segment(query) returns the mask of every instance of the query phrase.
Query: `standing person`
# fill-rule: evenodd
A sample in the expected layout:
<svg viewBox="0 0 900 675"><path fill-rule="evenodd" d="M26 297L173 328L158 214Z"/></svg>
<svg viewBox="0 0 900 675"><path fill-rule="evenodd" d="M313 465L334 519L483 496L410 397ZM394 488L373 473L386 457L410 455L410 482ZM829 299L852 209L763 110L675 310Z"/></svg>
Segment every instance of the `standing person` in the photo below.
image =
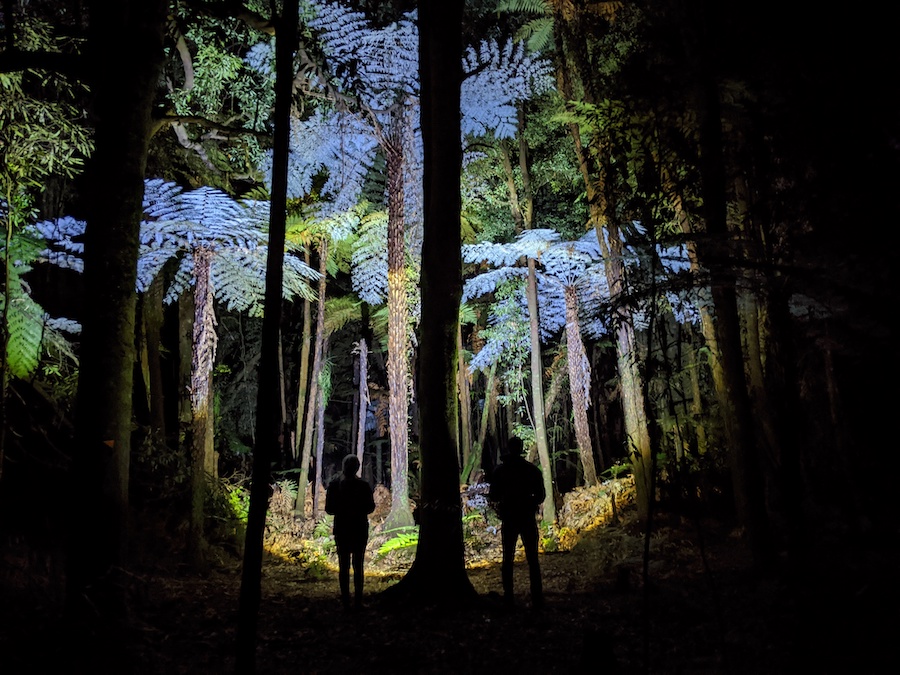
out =
<svg viewBox="0 0 900 675"><path fill-rule="evenodd" d="M539 608L543 606L542 582L538 557L538 529L535 517L539 506L546 497L541 471L524 457L524 447L521 438L513 437L508 441L506 454L501 457L501 464L495 469L491 478L488 499L493 505L501 520L502 563L501 572L504 597L507 604L513 604L513 568L517 539L521 537L529 569L532 608Z"/></svg>
<svg viewBox="0 0 900 675"><path fill-rule="evenodd" d="M374 511L375 506L372 489L366 481L356 476L361 464L355 455L348 455L343 459L341 476L331 482L326 492L325 511L334 516L333 532L335 539L339 562L339 580L343 605L347 609L351 604L349 581L349 571L352 562L354 577L355 607L362 607L364 576L364 558L369 530L368 515Z"/></svg>

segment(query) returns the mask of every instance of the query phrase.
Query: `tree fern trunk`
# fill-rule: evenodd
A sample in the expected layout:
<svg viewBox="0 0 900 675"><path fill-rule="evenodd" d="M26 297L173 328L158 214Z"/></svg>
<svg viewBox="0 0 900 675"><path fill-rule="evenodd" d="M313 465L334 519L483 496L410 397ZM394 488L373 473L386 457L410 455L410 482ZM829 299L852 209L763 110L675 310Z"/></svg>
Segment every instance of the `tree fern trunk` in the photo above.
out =
<svg viewBox="0 0 900 675"><path fill-rule="evenodd" d="M408 393L409 387L407 350L408 346L407 333L408 314L406 290L405 238L402 125L402 115L397 114L392 121L391 135L385 149L387 154L388 206L388 373L391 451L391 487L392 505L385 527L398 527L412 524L413 520L408 491Z"/></svg>
<svg viewBox="0 0 900 675"><path fill-rule="evenodd" d="M567 360L575 430L586 486L594 486L597 482L597 475L587 417L587 409L590 403L590 365L587 358L581 336L578 317L578 303L576 290L572 285L564 288L566 307L566 337L568 352Z"/></svg>
<svg viewBox="0 0 900 675"><path fill-rule="evenodd" d="M217 342L216 323L214 312L214 295L210 274L213 252L206 248L198 248L193 251L194 274L194 312L191 387L192 432L191 437L191 513L189 539L189 551L192 562L198 567L202 566L205 548L204 527L204 503L212 460L212 407L210 398L212 394L212 377Z"/></svg>

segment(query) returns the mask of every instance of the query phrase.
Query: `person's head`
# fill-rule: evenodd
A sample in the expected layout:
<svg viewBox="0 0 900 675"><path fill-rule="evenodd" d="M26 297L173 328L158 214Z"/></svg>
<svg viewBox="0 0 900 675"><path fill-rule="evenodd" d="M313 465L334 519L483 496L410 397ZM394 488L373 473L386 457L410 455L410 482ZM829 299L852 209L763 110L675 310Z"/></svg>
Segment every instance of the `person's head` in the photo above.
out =
<svg viewBox="0 0 900 675"><path fill-rule="evenodd" d="M524 445L522 439L514 436L508 439L506 451L504 454L511 457L521 457L524 453Z"/></svg>
<svg viewBox="0 0 900 675"><path fill-rule="evenodd" d="M346 476L355 476L360 468L360 463L358 459L355 455L352 454L345 456L342 462L342 473Z"/></svg>

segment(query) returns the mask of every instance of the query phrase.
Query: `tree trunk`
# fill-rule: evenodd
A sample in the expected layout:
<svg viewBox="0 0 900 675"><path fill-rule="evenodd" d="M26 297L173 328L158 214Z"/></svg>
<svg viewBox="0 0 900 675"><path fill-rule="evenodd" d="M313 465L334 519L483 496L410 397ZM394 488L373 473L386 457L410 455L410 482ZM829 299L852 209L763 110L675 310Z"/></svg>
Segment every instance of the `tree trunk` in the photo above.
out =
<svg viewBox="0 0 900 675"><path fill-rule="evenodd" d="M191 436L191 515L188 547L192 563L199 568L203 566L205 549L204 526L204 503L208 480L214 473L212 381L217 341L216 326L214 311L214 294L210 272L213 252L203 247L193 250L194 274L194 298L195 316L193 326L191 388L192 431Z"/></svg>
<svg viewBox="0 0 900 675"><path fill-rule="evenodd" d="M760 460L754 436L752 412L744 370L735 279L725 247L728 236L726 209L725 178L723 163L721 118L717 91L711 76L706 72L708 56L700 59L700 81L695 99L700 143L700 167L705 236L697 240L697 253L700 264L710 272L711 292L715 315L715 333L722 370L721 389L718 393L729 446L731 450L732 478L738 515L748 534L751 549L757 564L766 564L770 553L768 522L765 510Z"/></svg>
<svg viewBox="0 0 900 675"><path fill-rule="evenodd" d="M359 365L359 372L358 409L357 424L356 453L358 459L360 463L360 467L363 467L363 460L365 448L366 424L367 411L369 402L368 387L368 350L366 340L362 338L358 341Z"/></svg>
<svg viewBox="0 0 900 675"><path fill-rule="evenodd" d="M421 483L420 530L416 558L410 571L390 592L418 602L461 603L477 596L465 572L457 439L456 342L461 292L460 218L460 180L461 162L459 100L461 77L461 42L462 0L449 0L439 3L421 3L419 9L420 33L420 67L422 87L422 128L425 152L425 217L421 290L422 308L419 372L420 387Z"/></svg>
<svg viewBox="0 0 900 675"><path fill-rule="evenodd" d="M151 284L144 297L143 310L145 330L146 358L146 374L148 395L149 421L151 437L163 444L167 436L164 394L162 358L160 347L162 343L162 326L164 321L162 280L159 276Z"/></svg>
<svg viewBox="0 0 900 675"><path fill-rule="evenodd" d="M542 520L555 524L557 517L555 505L552 466L547 438L544 405L541 351L539 329L538 307L536 281L535 261L529 257L526 295L528 304L531 342L530 374L535 436L546 496L543 505Z"/></svg>
<svg viewBox="0 0 900 675"><path fill-rule="evenodd" d="M408 313L406 290L405 233L402 135L404 131L403 114L397 113L392 121L389 140L386 144L388 184L388 337L388 356L389 416L391 447L391 509L385 524L386 529L412 525L413 520L408 491L408 393L409 387L407 349L408 345L407 333Z"/></svg>
<svg viewBox="0 0 900 675"><path fill-rule="evenodd" d="M279 403L281 394L278 358L280 347L280 327L282 312L283 272L287 203L287 177L294 50L296 46L299 8L299 0L285 0L283 14L277 24L275 125L273 143L273 173L264 308L257 402L256 430L250 500L239 600L235 671L241 675L251 675L255 670L255 655L259 607L261 599L261 570L265 524L270 492L270 463L280 449L279 440L284 428Z"/></svg>
<svg viewBox="0 0 900 675"><path fill-rule="evenodd" d="M324 423L326 402L324 384L321 380L326 369L320 367L318 375L320 379L317 389L316 414L316 457L313 502L313 519L317 521L324 509L323 499L325 494L325 487L323 483L324 438L325 434ZM322 347L322 361L326 358L328 347L328 336L324 336Z"/></svg>
<svg viewBox="0 0 900 675"><path fill-rule="evenodd" d="M95 150L88 169L89 192L84 254L84 277L86 304L80 350L80 374L76 399L76 435L72 456L72 488L71 535L67 543L66 614L78 626L90 632L84 621L109 618L122 612L124 602L113 573L125 562L128 538L129 472L133 376L135 356L135 290L144 179L153 101L163 59L163 32L166 4L158 0L124 0L118 3L93 2L89 4L90 39L88 43L93 101L92 118L96 121Z"/></svg>
<svg viewBox="0 0 900 675"><path fill-rule="evenodd" d="M304 297L303 304L303 321L302 325L300 362L298 378L298 389L296 419L296 426L292 451L293 460L297 461L300 455L300 450L303 436L305 412L307 408L307 397L310 375L309 376L310 346L312 341L311 328L311 301ZM310 267L310 252L308 246L304 252L306 265Z"/></svg>
<svg viewBox="0 0 900 675"><path fill-rule="evenodd" d="M312 371L310 382L309 403L306 410L306 417L304 427L303 447L300 456L300 471L298 479L298 487L294 510L294 517L298 519L305 519L305 511L306 491L308 483L308 475L312 452L312 446L315 429L315 418L316 404L319 399L319 379L323 365L325 332L325 300L327 273L328 241L326 237L322 236L319 243L319 271L320 275L318 287L317 316ZM312 516L316 518L315 509Z"/></svg>
<svg viewBox="0 0 900 675"><path fill-rule="evenodd" d="M457 370L460 413L460 418L462 466L465 467L469 466L472 449L471 399L467 364L463 354L461 325L458 325L457 340L458 361Z"/></svg>
<svg viewBox="0 0 900 675"><path fill-rule="evenodd" d="M568 355L567 360L575 430L584 476L585 485L592 486L598 482L587 416L587 409L590 403L590 365L586 355L579 328L577 291L572 285L564 288L566 307L566 338Z"/></svg>

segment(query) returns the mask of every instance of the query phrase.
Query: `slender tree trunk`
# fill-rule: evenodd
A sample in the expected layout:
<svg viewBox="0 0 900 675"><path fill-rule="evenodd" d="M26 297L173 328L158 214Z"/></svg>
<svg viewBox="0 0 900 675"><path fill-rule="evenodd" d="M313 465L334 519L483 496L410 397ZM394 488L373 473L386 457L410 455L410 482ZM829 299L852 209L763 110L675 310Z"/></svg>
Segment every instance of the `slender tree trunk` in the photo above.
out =
<svg viewBox="0 0 900 675"><path fill-rule="evenodd" d="M471 395L469 383L468 370L463 353L461 324L457 333L458 364L457 369L460 415L462 466L468 467L472 450L471 399Z"/></svg>
<svg viewBox="0 0 900 675"><path fill-rule="evenodd" d="M323 483L324 438L325 434L324 423L326 402L324 383L321 381L326 369L319 367L319 381L317 389L316 414L316 454L313 502L313 520L318 520L325 506L321 503L325 493L325 487ZM329 340L327 334L323 339L322 349L323 361L327 354Z"/></svg>
<svg viewBox="0 0 900 675"><path fill-rule="evenodd" d="M487 463L485 459L485 449L490 421L496 410L496 404L497 400L496 393L496 363L493 363L490 368L486 379L484 405L482 410L476 451L479 455L477 462L473 467L473 473L486 465L491 469L495 464L493 457L489 457Z"/></svg>
<svg viewBox="0 0 900 675"><path fill-rule="evenodd" d="M362 337L357 344L359 356L359 377L357 429L356 446L356 454L360 463L360 467L363 467L363 460L365 449L366 423L366 419L369 401L368 388L368 350L366 340Z"/></svg>
<svg viewBox="0 0 900 675"><path fill-rule="evenodd" d="M152 437L162 444L167 436L163 380L162 355L160 348L162 341L162 326L164 321L163 310L163 294L162 277L157 277L151 284L144 297L144 319L147 357L146 376L147 380L150 429Z"/></svg>
<svg viewBox="0 0 900 675"><path fill-rule="evenodd" d="M307 408L307 395L310 377L309 373L310 347L312 341L311 328L311 300L304 298L303 303L303 320L302 325L300 362L298 378L298 392L297 401L296 424L292 454L294 461L298 460L303 437L305 412ZM305 263L310 267L310 252L308 246L305 252Z"/></svg>
<svg viewBox="0 0 900 675"><path fill-rule="evenodd" d="M326 237L322 236L319 243L319 274L316 329L309 397L304 428L303 448L300 457L300 471L298 481L298 487L294 510L294 517L301 520L305 518L305 505L309 471L315 427L314 423L315 419L316 404L319 399L319 381L324 359L325 321L325 303L327 272L328 242ZM312 514L315 519L316 514L314 509Z"/></svg>
<svg viewBox="0 0 900 675"><path fill-rule="evenodd" d="M568 356L567 360L576 436L586 485L591 487L597 483L597 477L587 416L587 409L590 403L590 365L586 355L579 327L577 293L574 286L566 286L564 290L566 306L566 336Z"/></svg>
<svg viewBox="0 0 900 675"><path fill-rule="evenodd" d="M399 112L392 121L391 136L386 148L387 158L388 190L388 360L387 368L388 373L391 451L391 487L392 503L385 527L390 528L412 525L413 520L408 491L408 397L409 386L407 349L408 345L407 333L408 313L406 290L405 232L402 134L404 130L403 116Z"/></svg>
<svg viewBox="0 0 900 675"><path fill-rule="evenodd" d="M272 189L259 381L257 400L256 432L250 502L239 600L235 671L241 675L254 674L259 605L261 601L261 573L264 531L270 493L270 463L280 449L279 443L284 421L281 417L278 357L280 346L280 326L282 314L283 268L287 204L287 178L291 101L293 77L293 56L296 45L299 16L299 0L285 0L282 16L278 20L276 46L276 87L273 169Z"/></svg>
<svg viewBox="0 0 900 675"><path fill-rule="evenodd" d="M538 312L535 261L529 257L526 293L529 313L531 348L530 364L532 396L535 436L546 496L543 505L542 520L551 523L556 523L557 518L554 495L553 474L546 431L546 423L543 402L544 398L543 393L542 367Z"/></svg>
<svg viewBox="0 0 900 675"><path fill-rule="evenodd" d="M531 345L530 374L534 430L539 460L544 479L546 496L543 507L543 520L556 523L556 516L553 486L553 474L547 438L545 421L541 350L538 322L538 311L535 260L528 259L528 272L526 293L528 301ZM510 209L517 226L523 229L531 229L533 225L533 192L530 177L530 165L528 157L528 146L524 134L525 121L523 108L520 104L517 112L518 122L518 154L522 185L522 199L519 198L514 176L511 155L507 144L501 143L504 169L509 195Z"/></svg>

